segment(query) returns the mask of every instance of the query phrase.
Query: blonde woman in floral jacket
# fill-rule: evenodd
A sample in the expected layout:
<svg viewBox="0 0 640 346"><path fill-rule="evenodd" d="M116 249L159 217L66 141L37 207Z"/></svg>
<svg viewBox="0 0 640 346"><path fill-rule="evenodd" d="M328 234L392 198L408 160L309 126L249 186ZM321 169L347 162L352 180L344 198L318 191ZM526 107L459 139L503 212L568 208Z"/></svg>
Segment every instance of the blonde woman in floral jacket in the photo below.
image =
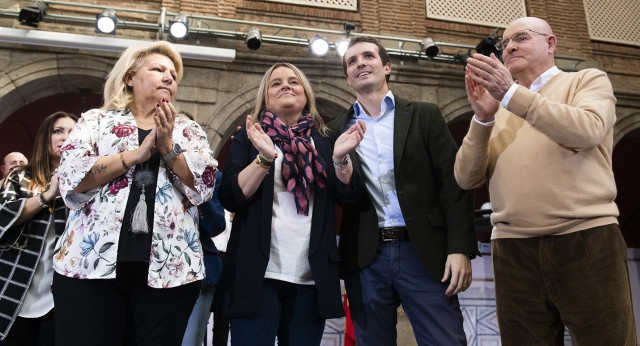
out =
<svg viewBox="0 0 640 346"><path fill-rule="evenodd" d="M190 213L191 207L210 199L213 191L217 165L203 130L194 121L174 116L177 112L171 102L175 96L182 73L182 60L170 43L157 42L132 46L124 52L109 75L105 87L103 108L85 112L63 147L59 176L61 195L71 211L65 232L58 243L54 256L54 297L56 305L56 343L62 345L179 345L200 286L197 281L204 278L202 252L198 238L197 216Z"/></svg>

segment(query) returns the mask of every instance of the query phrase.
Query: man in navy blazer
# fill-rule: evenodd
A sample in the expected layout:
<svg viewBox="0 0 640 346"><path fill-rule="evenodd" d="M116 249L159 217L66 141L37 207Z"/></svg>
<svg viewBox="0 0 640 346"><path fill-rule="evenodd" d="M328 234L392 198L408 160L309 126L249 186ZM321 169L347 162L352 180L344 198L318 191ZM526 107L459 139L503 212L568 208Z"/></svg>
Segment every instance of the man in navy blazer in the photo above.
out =
<svg viewBox="0 0 640 346"><path fill-rule="evenodd" d="M479 252L473 226L472 205L469 193L460 189L454 178L453 169L457 149L439 109L435 104L408 101L392 94L387 85L391 69L390 58L384 47L371 37L358 37L352 39L342 62L348 83L356 92L357 100L345 115L328 124L333 131L340 133L361 118L366 123L367 131L360 145L342 161L352 159L354 169L364 180L366 188L357 205L343 210L340 239L341 273L345 283L355 330L357 345L396 345L397 308L402 303L419 345L467 345L457 293L466 290L471 282L471 260Z"/></svg>

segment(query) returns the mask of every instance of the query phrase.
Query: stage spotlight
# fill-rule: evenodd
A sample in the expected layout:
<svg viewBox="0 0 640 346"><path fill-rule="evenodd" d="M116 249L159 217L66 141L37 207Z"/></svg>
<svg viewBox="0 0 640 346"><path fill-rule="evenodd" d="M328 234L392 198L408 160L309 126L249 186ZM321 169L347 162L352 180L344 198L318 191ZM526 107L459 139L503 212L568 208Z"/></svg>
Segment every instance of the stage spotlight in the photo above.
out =
<svg viewBox="0 0 640 346"><path fill-rule="evenodd" d="M466 52L462 51L458 51L458 52L454 57L455 60L460 62L463 66L466 66L467 64L467 59L471 57L471 52L470 50Z"/></svg>
<svg viewBox="0 0 640 346"><path fill-rule="evenodd" d="M502 61L501 51L498 50L495 46L500 40L500 38L494 35L486 37L475 47L477 52L486 56L490 56L491 53L493 53Z"/></svg>
<svg viewBox="0 0 640 346"><path fill-rule="evenodd" d="M337 53L340 57L344 56L348 47L349 41L349 40L345 38L340 38L342 39L338 39L335 44Z"/></svg>
<svg viewBox="0 0 640 346"><path fill-rule="evenodd" d="M349 22L345 22L343 26L344 30L348 33L356 28L355 24Z"/></svg>
<svg viewBox="0 0 640 346"><path fill-rule="evenodd" d="M310 40L309 47L312 53L318 56L322 57L326 56L327 53L329 49L329 44L327 40L319 35L317 35L312 39Z"/></svg>
<svg viewBox="0 0 640 346"><path fill-rule="evenodd" d="M47 13L47 9L48 5L42 1L31 1L29 5L21 9L19 15L19 20L20 24L29 26L37 28L39 23Z"/></svg>
<svg viewBox="0 0 640 346"><path fill-rule="evenodd" d="M423 50L428 57L432 58L438 55L439 51L438 47L435 43L433 39L429 38L425 38L421 43L422 50Z"/></svg>
<svg viewBox="0 0 640 346"><path fill-rule="evenodd" d="M185 14L177 14L173 19L169 21L169 37L173 39L182 39L187 40L189 31L189 25L187 17Z"/></svg>
<svg viewBox="0 0 640 346"><path fill-rule="evenodd" d="M260 30L256 27L250 27L247 32L245 43L250 50L257 50L261 47L262 37Z"/></svg>
<svg viewBox="0 0 640 346"><path fill-rule="evenodd" d="M96 15L95 33L101 33L115 35L116 31L116 26L117 20L116 11L112 9L104 9L101 14Z"/></svg>

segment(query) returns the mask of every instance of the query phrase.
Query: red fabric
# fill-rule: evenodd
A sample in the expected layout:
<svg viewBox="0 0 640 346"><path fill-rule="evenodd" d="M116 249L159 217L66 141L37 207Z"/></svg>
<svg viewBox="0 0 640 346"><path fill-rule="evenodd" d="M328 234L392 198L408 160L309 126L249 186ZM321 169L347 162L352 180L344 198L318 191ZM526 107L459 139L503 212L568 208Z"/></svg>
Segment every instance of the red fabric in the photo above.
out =
<svg viewBox="0 0 640 346"><path fill-rule="evenodd" d="M353 324L351 318L348 300L346 292L344 296L344 301L343 303L346 316L345 319L345 331L344 346L355 346L356 344Z"/></svg>

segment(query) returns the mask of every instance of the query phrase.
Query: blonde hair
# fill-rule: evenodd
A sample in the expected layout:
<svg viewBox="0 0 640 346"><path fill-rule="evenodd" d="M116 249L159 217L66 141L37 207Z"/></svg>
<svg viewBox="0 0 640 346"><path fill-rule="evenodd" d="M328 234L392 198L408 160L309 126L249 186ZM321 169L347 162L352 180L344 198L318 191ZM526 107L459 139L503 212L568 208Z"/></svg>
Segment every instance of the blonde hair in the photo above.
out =
<svg viewBox="0 0 640 346"><path fill-rule="evenodd" d="M131 46L124 51L110 72L104 87L104 101L102 109L108 110L112 109L123 110L131 107L133 102L133 95L131 87L127 83L127 78L135 74L142 64L145 57L155 53L163 55L169 58L173 63L177 74L175 83L179 83L183 75L183 65L181 57L179 53L170 42L162 41L156 42L150 42L138 43Z"/></svg>
<svg viewBox="0 0 640 346"><path fill-rule="evenodd" d="M310 113L314 126L323 136L327 136L327 127L318 112L314 94L310 82L302 71L292 64L284 62L276 63L267 70L262 79L256 95L256 101L254 109L251 115L253 124L261 122L262 111L266 109L266 104L269 80L273 71L280 67L286 67L292 70L300 82L305 92L307 99L307 103L302 111Z"/></svg>

